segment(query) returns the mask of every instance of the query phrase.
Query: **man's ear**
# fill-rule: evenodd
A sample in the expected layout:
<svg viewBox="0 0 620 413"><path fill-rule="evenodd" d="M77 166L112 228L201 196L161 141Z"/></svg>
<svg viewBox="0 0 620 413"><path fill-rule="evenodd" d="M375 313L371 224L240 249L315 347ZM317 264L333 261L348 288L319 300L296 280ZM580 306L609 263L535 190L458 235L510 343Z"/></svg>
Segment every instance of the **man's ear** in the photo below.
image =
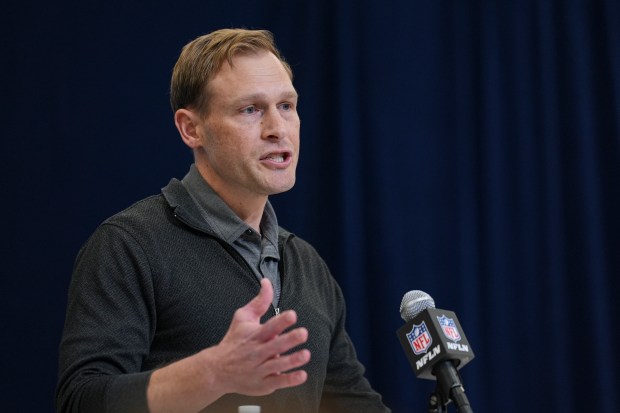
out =
<svg viewBox="0 0 620 413"><path fill-rule="evenodd" d="M201 146L202 144L199 127L200 116L196 112L183 108L177 110L174 115L175 124L181 136L184 143L190 148L195 149Z"/></svg>

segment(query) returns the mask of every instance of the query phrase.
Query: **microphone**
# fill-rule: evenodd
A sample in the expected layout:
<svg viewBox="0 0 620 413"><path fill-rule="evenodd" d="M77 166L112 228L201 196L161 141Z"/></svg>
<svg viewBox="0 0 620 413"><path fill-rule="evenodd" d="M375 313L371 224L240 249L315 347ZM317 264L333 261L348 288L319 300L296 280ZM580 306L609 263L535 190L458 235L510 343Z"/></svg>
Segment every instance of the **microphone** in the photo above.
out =
<svg viewBox="0 0 620 413"><path fill-rule="evenodd" d="M430 412L443 411L443 407L453 401L459 413L473 413L462 384L458 370L474 358L474 353L455 314L450 311L435 308L434 298L422 291L414 290L406 293L403 297L400 307L400 314L406 324L397 331L400 342L417 378L437 380L437 387L436 394L431 395Z"/></svg>

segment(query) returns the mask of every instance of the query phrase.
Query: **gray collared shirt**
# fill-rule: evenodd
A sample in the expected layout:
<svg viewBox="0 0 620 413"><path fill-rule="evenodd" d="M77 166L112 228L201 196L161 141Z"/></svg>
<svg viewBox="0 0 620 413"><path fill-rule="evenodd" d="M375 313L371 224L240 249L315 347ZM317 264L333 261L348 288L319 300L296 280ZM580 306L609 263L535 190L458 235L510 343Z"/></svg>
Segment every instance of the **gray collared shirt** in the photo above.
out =
<svg viewBox="0 0 620 413"><path fill-rule="evenodd" d="M280 296L281 286L278 264L280 258L278 248L278 227L276 215L269 201L267 201L260 224L261 233L258 233L234 213L231 209L208 184L200 174L195 165L192 164L188 173L181 181L193 199L199 206L205 220L217 235L238 251L259 279L266 277L271 281L274 288L273 306L277 308Z"/></svg>

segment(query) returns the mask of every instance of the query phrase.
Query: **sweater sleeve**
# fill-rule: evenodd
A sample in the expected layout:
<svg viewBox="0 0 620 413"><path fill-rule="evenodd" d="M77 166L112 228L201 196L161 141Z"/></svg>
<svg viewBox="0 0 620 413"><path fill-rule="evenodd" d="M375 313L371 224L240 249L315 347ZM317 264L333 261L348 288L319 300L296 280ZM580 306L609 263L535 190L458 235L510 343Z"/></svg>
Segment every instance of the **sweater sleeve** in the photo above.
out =
<svg viewBox="0 0 620 413"><path fill-rule="evenodd" d="M83 247L77 257L69 290L65 325L59 351L59 377L56 399L58 413L121 413L125 412L148 413L146 393L150 372L141 371L142 362L148 353L154 330L155 309L150 266L147 258L137 242L125 230L110 224L102 224Z"/></svg>
<svg viewBox="0 0 620 413"><path fill-rule="evenodd" d="M331 343L329 360L320 409L320 413L390 413L389 409L383 404L381 397L372 387L364 375L365 369L358 359L352 342L345 328L345 317L346 313L344 299L342 292L335 281L333 290L335 307L334 314L336 321L335 328Z"/></svg>

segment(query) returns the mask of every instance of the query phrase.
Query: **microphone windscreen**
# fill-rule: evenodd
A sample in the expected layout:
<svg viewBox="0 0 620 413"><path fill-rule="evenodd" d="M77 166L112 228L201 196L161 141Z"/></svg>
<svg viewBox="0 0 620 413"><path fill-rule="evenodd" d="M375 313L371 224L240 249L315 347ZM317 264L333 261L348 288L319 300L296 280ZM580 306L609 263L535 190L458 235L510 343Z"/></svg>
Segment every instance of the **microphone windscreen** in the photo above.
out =
<svg viewBox="0 0 620 413"><path fill-rule="evenodd" d="M401 317L405 322L409 322L411 320L418 314L428 308L435 308L435 304L433 298L428 294L419 290L413 290L406 293L403 297L400 307L400 313Z"/></svg>

